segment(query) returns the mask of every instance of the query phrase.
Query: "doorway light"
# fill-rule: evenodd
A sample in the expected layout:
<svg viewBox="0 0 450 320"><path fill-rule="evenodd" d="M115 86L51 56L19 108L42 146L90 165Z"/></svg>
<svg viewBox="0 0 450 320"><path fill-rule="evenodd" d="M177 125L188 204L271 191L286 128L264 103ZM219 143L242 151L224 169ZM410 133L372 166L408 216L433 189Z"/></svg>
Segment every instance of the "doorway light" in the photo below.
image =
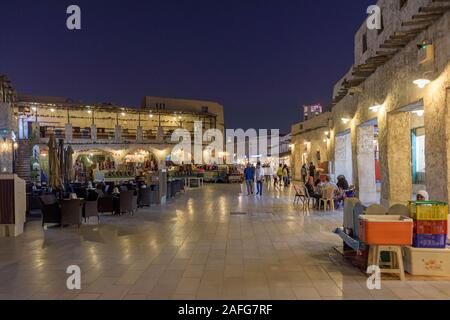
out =
<svg viewBox="0 0 450 320"><path fill-rule="evenodd" d="M423 117L424 115L424 110L416 110L414 111L413 112L413 113L420 117Z"/></svg>
<svg viewBox="0 0 450 320"><path fill-rule="evenodd" d="M348 118L343 118L341 119L344 124L346 124L350 122L352 120Z"/></svg>

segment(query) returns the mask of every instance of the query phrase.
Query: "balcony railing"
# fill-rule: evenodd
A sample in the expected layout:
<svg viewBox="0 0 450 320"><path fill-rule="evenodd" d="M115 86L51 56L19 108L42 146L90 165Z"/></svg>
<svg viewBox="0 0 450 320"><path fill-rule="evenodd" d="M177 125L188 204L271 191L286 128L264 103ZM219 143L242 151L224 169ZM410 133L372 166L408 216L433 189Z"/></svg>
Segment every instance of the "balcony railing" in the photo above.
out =
<svg viewBox="0 0 450 320"><path fill-rule="evenodd" d="M92 133L92 128L72 128L71 132L67 132L68 129L63 127L49 126L44 127L40 127L39 136L41 143L46 143L51 134L55 134L56 139L63 139L75 144L80 143L113 143L158 143L157 134L157 130L148 129L146 130L142 130L142 139L138 139L138 131L135 129L121 129L121 137L118 141L116 138L116 129L97 128L96 137ZM171 141L172 130L165 130L163 136L163 142L167 143Z"/></svg>
<svg viewBox="0 0 450 320"><path fill-rule="evenodd" d="M111 129L97 128L97 140L113 141L115 138L115 133L114 129Z"/></svg>

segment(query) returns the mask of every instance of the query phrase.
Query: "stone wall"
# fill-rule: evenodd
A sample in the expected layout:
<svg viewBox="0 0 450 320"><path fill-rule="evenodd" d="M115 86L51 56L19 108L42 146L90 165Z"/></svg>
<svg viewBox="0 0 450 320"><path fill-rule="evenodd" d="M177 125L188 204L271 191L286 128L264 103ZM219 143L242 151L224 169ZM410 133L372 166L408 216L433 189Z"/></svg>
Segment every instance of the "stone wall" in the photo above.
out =
<svg viewBox="0 0 450 320"><path fill-rule="evenodd" d="M357 128L367 122L376 119L379 127L380 160L382 180L382 203L389 205L397 203L403 203L411 198L412 191L411 166L410 120L407 113L400 113L401 109L406 106L422 100L425 108L426 150L427 180L427 189L433 199L448 201L450 185L448 164L450 159L449 154L450 123L448 96L448 89L450 85L450 38L448 34L450 27L450 13L446 13L442 18L421 34L378 70L361 85L362 92L352 96L348 95L333 108L333 118L334 126L331 137L331 148L334 148L334 135L351 129L353 150L355 181L358 186L357 170L358 166L356 149L357 141ZM432 66L421 67L418 63L418 54L417 43L431 39L435 47L435 60ZM413 84L414 80L423 77L424 70L432 70L431 76L432 83L424 89L420 89ZM374 105L384 105L383 109L376 113L368 109ZM341 118L349 118L353 120L348 123L344 124Z"/></svg>
<svg viewBox="0 0 450 320"><path fill-rule="evenodd" d="M301 123L294 124L292 128L292 139L293 151L292 159L294 160L292 163L292 171L294 174L294 180L301 180L301 168L304 162L308 165L311 161L317 166L319 162L325 162L331 159L328 136L325 134L330 132L330 122L332 114L328 112ZM317 154L320 154L320 160L318 159Z"/></svg>

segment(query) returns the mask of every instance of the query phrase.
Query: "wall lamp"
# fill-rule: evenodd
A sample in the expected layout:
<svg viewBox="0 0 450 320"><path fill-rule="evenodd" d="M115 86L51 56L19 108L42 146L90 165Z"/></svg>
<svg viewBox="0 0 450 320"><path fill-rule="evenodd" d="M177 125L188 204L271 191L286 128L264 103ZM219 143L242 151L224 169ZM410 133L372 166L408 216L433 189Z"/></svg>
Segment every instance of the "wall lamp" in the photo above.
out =
<svg viewBox="0 0 450 320"><path fill-rule="evenodd" d="M369 109L374 112L376 113L382 109L383 107L383 105L375 105L369 108Z"/></svg>

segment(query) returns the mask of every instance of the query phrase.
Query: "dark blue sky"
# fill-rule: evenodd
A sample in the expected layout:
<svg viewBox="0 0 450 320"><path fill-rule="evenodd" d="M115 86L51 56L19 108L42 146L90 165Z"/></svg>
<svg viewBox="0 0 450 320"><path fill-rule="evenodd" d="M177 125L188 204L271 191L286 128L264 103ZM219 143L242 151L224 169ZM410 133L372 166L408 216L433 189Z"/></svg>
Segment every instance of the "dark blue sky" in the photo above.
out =
<svg viewBox="0 0 450 320"><path fill-rule="evenodd" d="M0 46L0 72L8 75L20 93L64 96L89 102L112 102L125 105L138 106L142 97L146 95L205 99L220 102L225 106L226 125L230 128L279 128L287 132L291 124L301 119L300 106L305 103L330 103L333 85L348 69L352 63L354 34L366 17L365 10L374 0L227 0L163 0L159 1L117 0L17 0L1 3L0 25L2 32ZM66 29L66 7L71 4L78 4L82 10L82 30L74 32Z"/></svg>

